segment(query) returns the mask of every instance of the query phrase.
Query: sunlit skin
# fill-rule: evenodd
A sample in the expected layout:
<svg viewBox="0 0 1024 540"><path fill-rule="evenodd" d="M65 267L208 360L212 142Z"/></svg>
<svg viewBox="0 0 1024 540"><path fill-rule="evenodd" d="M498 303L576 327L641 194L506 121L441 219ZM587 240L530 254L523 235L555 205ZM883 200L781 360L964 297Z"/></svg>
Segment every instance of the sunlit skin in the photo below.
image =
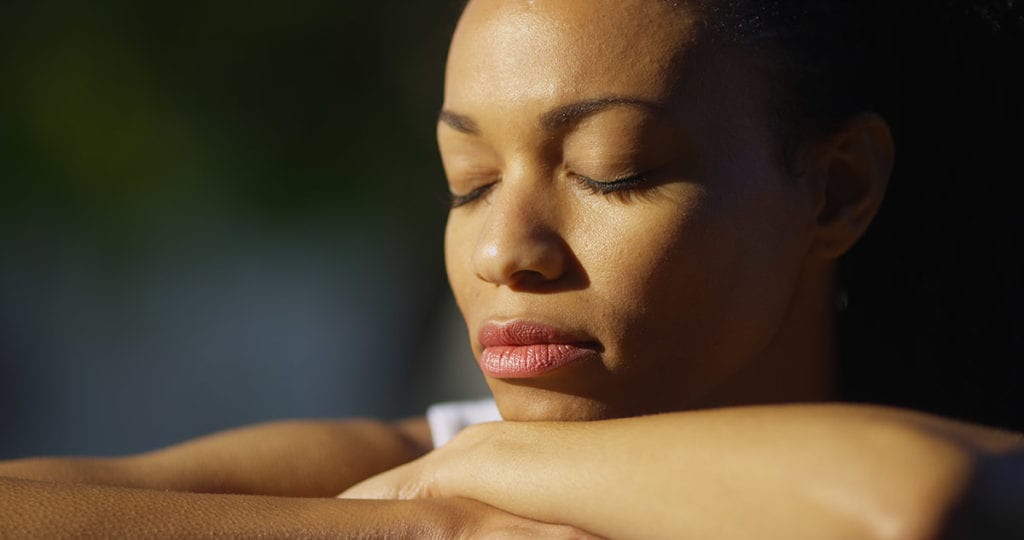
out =
<svg viewBox="0 0 1024 540"><path fill-rule="evenodd" d="M881 540L950 537L1023 537L1024 446L1020 435L903 409L840 403L791 403L834 398L834 262L862 235L881 203L892 167L893 145L888 126L878 114L863 111L799 147L795 167L784 167L767 82L774 79L755 49L712 46L682 2L655 0L471 0L457 28L450 54L438 139L454 202L446 233L446 266L476 354L506 420L592 420L596 422L487 422L466 428L436 449L424 418L393 424L363 420L270 423L224 432L144 454L109 459L41 458L0 462L0 531L35 536L274 536L501 538L725 538L872 538ZM501 334L509 321L540 323L555 330L530 333L530 339L571 339L584 354L534 371L494 370L493 351L517 340Z"/></svg>
<svg viewBox="0 0 1024 540"><path fill-rule="evenodd" d="M505 419L595 419L732 404L829 399L832 395L834 364L832 258L820 252L815 226L821 200L808 179L790 177L780 162L778 137L769 127L763 87L749 53L705 46L689 13L668 3L614 0L545 2L476 0L467 7L450 48L438 141L450 189L459 205L451 210L446 232L447 272L478 360L483 350L476 336L483 323L526 319L587 336L600 343L600 354L532 379L487 379ZM633 178L632 187L605 194L585 179L604 182Z"/></svg>

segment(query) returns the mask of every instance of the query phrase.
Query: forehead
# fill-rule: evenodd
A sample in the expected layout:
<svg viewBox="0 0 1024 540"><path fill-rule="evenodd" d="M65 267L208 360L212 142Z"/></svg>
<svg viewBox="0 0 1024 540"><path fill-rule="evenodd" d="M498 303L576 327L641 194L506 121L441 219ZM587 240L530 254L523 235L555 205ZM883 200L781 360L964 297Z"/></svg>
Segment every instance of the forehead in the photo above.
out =
<svg viewBox="0 0 1024 540"><path fill-rule="evenodd" d="M665 0L473 0L468 5L453 37L446 78L446 105L460 107L481 104L495 106L496 97L510 105L530 102L552 106L572 100L619 94L661 100L672 92L674 68L682 61L695 36L692 18L687 11Z"/></svg>

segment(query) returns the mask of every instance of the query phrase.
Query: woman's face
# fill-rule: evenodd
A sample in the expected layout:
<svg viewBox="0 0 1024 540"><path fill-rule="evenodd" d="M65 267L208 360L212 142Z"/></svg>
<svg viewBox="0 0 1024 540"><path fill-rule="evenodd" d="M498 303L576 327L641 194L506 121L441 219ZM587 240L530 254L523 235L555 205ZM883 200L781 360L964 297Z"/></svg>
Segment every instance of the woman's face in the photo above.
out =
<svg viewBox="0 0 1024 540"><path fill-rule="evenodd" d="M725 395L742 402L743 396L730 389L751 364L769 361L779 337L791 325L789 309L799 291L811 240L813 200L804 184L785 176L777 162L777 146L768 130L761 80L741 51L710 50L701 40L687 11L658 0L473 0L467 7L451 44L438 140L450 190L457 198L446 229L446 262L450 281L468 327L472 348L506 419L595 419L698 407Z"/></svg>

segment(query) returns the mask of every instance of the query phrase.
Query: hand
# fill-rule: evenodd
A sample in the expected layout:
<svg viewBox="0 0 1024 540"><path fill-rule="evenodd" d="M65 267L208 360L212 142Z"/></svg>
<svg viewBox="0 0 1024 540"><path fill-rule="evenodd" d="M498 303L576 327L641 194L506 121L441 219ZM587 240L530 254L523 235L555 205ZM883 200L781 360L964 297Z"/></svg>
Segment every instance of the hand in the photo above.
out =
<svg viewBox="0 0 1024 540"><path fill-rule="evenodd" d="M409 499L439 497L468 496L457 488L459 472L465 472L470 464L478 458L486 459L489 455L486 445L494 431L508 427L500 423L483 423L466 428L444 446L433 451L420 458L372 477L357 484L342 493L338 498L359 499ZM473 474L472 482L487 482L486 478Z"/></svg>
<svg viewBox="0 0 1024 540"><path fill-rule="evenodd" d="M524 518L471 499L457 498L434 498L407 502L401 504L415 504L416 510L411 516L414 520L411 528L392 522L387 524L384 529L375 531L377 533L393 532L403 537L421 537L463 539L511 539L515 538L530 539L538 538L590 540L600 538L570 526L548 524ZM393 529L398 524L398 530Z"/></svg>
<svg viewBox="0 0 1024 540"><path fill-rule="evenodd" d="M348 499L407 500L411 499L441 497L433 482L424 477L424 471L427 467L426 462L432 453L424 457L372 477L353 486L337 496L337 498Z"/></svg>
<svg viewBox="0 0 1024 540"><path fill-rule="evenodd" d="M502 429L499 423L474 425L464 430L449 443L419 459L377 475L350 488L337 497L346 499L417 500L421 502L437 501L446 505L458 500L456 511L467 514L454 516L455 523L464 526L458 531L471 537L578 538L601 538L575 527L551 524L524 518L459 494L459 472L465 472L468 459L485 457L489 450L484 446L493 434L491 429ZM488 478L473 475L472 482L489 483Z"/></svg>

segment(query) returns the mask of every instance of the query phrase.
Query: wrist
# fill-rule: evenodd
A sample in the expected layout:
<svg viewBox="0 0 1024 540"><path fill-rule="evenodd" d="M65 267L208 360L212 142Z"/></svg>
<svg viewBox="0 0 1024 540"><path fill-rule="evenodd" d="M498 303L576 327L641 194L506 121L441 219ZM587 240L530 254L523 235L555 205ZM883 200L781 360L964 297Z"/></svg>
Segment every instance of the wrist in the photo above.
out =
<svg viewBox="0 0 1024 540"><path fill-rule="evenodd" d="M436 451L437 455L426 464L427 491L431 496L446 497L467 497L503 508L521 511L526 500L517 494L535 492L534 487L541 490L552 474L560 474L552 468L558 466L560 458L571 445L573 423L506 422L479 423L463 430L445 446Z"/></svg>

